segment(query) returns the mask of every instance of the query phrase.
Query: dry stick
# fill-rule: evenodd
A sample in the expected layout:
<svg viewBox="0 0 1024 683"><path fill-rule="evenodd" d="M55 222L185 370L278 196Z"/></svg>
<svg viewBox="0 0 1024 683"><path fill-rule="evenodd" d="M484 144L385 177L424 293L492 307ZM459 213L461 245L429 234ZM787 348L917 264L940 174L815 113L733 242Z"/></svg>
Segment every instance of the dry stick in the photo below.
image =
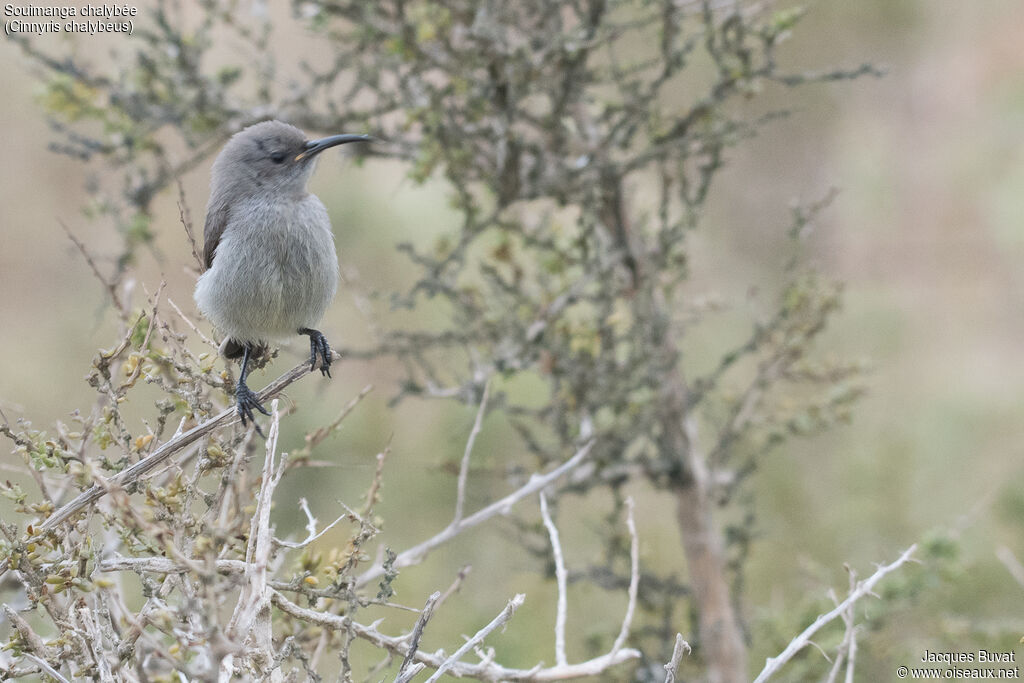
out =
<svg viewBox="0 0 1024 683"><path fill-rule="evenodd" d="M17 630L22 642L24 643L23 651L28 650L38 655L42 658L50 658L54 656L54 651L46 645L42 639L22 617L11 607L5 603L2 607L9 624L10 624Z"/></svg>
<svg viewBox="0 0 1024 683"><path fill-rule="evenodd" d="M115 284L109 281L101 274L97 265L83 243L79 240L65 223L58 219L59 223L69 238L75 245L86 260L94 275L106 288L111 299L111 303L118 309L122 319L127 322L128 316L128 312L119 298Z"/></svg>
<svg viewBox="0 0 1024 683"><path fill-rule="evenodd" d="M507 623L525 600L525 594L516 594L508 603L499 615L469 639L454 653L444 661L431 677L427 679L426 683L432 683L436 681L468 652L482 641L486 636L499 627Z"/></svg>
<svg viewBox="0 0 1024 683"><path fill-rule="evenodd" d="M461 568L452 584L442 593L435 606L435 608L440 607L449 597L460 589L462 583L472 568L472 565L467 564Z"/></svg>
<svg viewBox="0 0 1024 683"><path fill-rule="evenodd" d="M307 538L299 542L292 542L274 538L273 541L278 546L293 549L304 548L321 537L340 522L353 516L353 512L347 509L345 513L341 515L319 532L316 531L316 525L317 521L310 511L308 502L306 498L300 498L300 507L306 515L308 520L307 525Z"/></svg>
<svg viewBox="0 0 1024 683"><path fill-rule="evenodd" d="M414 663L415 654L419 648L419 643L427 622L430 618L436 605L442 596L441 591L435 591L428 599L412 631L409 649L395 678L395 683L407 683L425 666L421 663Z"/></svg>
<svg viewBox="0 0 1024 683"><path fill-rule="evenodd" d="M101 630L95 610L83 605L76 610L84 635L83 639L95 663L99 680L106 681L115 681L110 663L107 659Z"/></svg>
<svg viewBox="0 0 1024 683"><path fill-rule="evenodd" d="M318 428L316 431L306 435L306 448L311 449L318 445L331 434L352 411L356 406L373 388L373 384L368 384L361 390L359 394L348 402L342 409L336 419L332 421L329 425Z"/></svg>
<svg viewBox="0 0 1024 683"><path fill-rule="evenodd" d="M681 634L677 632L673 653L670 660L664 667L666 674L665 683L675 683L677 671L679 665L684 654L689 654L692 650L688 642L684 640Z"/></svg>
<svg viewBox="0 0 1024 683"><path fill-rule="evenodd" d="M98 571L105 573L122 571L126 572L164 574L162 575L185 574L194 571L193 568L169 558L159 557L127 557L120 555L115 555L101 560L98 566ZM228 575L244 575L250 566L243 560L220 559L215 561L214 566L218 573ZM276 590L283 591L296 591L293 581L268 580L267 585Z"/></svg>
<svg viewBox="0 0 1024 683"><path fill-rule="evenodd" d="M639 577L639 542L634 517L634 502L631 496L626 498L627 517L627 526L631 539L631 548L630 552L631 562L631 576L628 591L628 601L627 608L620 631L613 645L610 656L614 658L618 651L622 648L629 633L637 601Z"/></svg>
<svg viewBox="0 0 1024 683"><path fill-rule="evenodd" d="M192 254L196 261L198 270L201 274L205 269L205 264L198 247L194 234L191 213L187 204L186 200L184 187L180 177L176 178L179 194L178 204L179 212L179 218L185 230L187 238L190 244Z"/></svg>
<svg viewBox="0 0 1024 683"><path fill-rule="evenodd" d="M467 529L475 526L499 514L504 514L509 508L520 500L542 489L552 482L580 464L588 455L594 443L590 441L583 446L568 460L544 475L534 474L527 484L501 499L471 515L460 520L455 520L433 537L399 554L392 565L396 569L413 565L421 561L430 551L448 541ZM357 579L356 587L362 587L384 574L383 565L378 562Z"/></svg>
<svg viewBox="0 0 1024 683"><path fill-rule="evenodd" d="M387 458L390 453L392 435L389 437L388 442L383 450L376 455L376 467L372 481L366 495L366 501L360 521L361 524L365 523L376 530L368 521L364 522L365 519L369 518L377 502L383 478L383 468Z"/></svg>
<svg viewBox="0 0 1024 683"><path fill-rule="evenodd" d="M839 672L845 661L846 667L846 683L852 683L856 650L855 604L851 604L841 615L845 626L845 630L843 639L837 650L837 654L832 667L824 683L835 683L838 679ZM846 566L849 579L849 591L853 591L856 587L856 573L851 567ZM834 592L830 590L829 593L834 603L838 605L839 601Z"/></svg>
<svg viewBox="0 0 1024 683"><path fill-rule="evenodd" d="M555 571L558 595L557 602L555 630L555 649L556 663L561 666L568 664L566 653L565 636L567 605L567 574L558 531L549 513L546 496L541 491L540 498L540 505L543 521L550 537L555 565Z"/></svg>
<svg viewBox="0 0 1024 683"><path fill-rule="evenodd" d="M23 652L21 656L33 662L45 673L49 676L62 683L71 683L68 679L62 675L43 659L31 653Z"/></svg>
<svg viewBox="0 0 1024 683"><path fill-rule="evenodd" d="M268 573L273 543L270 520L270 514L273 494L284 472L285 465L283 456L280 463L275 459L280 425L279 401L274 399L271 406L271 423L266 444L266 452L260 488L256 503L256 509L251 521L245 560L245 580L233 613L225 630L225 635L241 648L245 647L250 657L257 651L265 661L273 661L269 615L269 610L263 610L270 604L270 593ZM230 653L221 662L220 673L222 679L231 678L234 654Z"/></svg>
<svg viewBox="0 0 1024 683"><path fill-rule="evenodd" d="M640 657L640 651L627 648L620 651L615 657L605 654L584 662L561 667L557 666L545 669L539 665L530 669L517 669L507 668L488 660L477 664L453 663L449 668L453 675L488 680L551 681L598 675L615 665ZM375 628L376 624L367 626L354 621L349 617L321 612L297 605L275 590L272 594L273 603L285 613L295 618L333 630L352 629L356 636L371 643L378 648L402 655L409 651L405 636L395 637L384 635ZM420 651L414 654L416 660L434 669L443 665L444 661L439 655Z"/></svg>
<svg viewBox="0 0 1024 683"><path fill-rule="evenodd" d="M36 533L51 531L84 508L100 499L113 487L124 488L151 471L173 455L217 428L238 419L236 408L232 406L224 410L216 416L177 436L166 442L145 458L107 480L106 486L94 485L83 492L52 515L36 528ZM289 385L310 372L309 363L304 361L275 380L257 395L261 403L280 394Z"/></svg>
<svg viewBox="0 0 1024 683"><path fill-rule="evenodd" d="M182 311L175 303L173 300L168 297L168 302L174 309L182 320L201 338L203 342L215 349L219 349L219 345L205 335Z"/></svg>
<svg viewBox="0 0 1024 683"><path fill-rule="evenodd" d="M767 659L765 666L753 683L761 683L773 675L798 652L810 643L811 637L825 625L841 615L857 601L870 593L876 584L884 577L910 560L912 555L916 551L917 545L913 544L897 560L890 564L881 566L872 576L857 584L844 601L828 613L821 615L809 626L788 644L786 648L776 657Z"/></svg>
<svg viewBox="0 0 1024 683"><path fill-rule="evenodd" d="M846 662L845 683L854 683L855 658L857 653L856 626L854 622L855 614L854 605L851 604L843 617L847 627L847 631L848 645L846 651Z"/></svg>
<svg viewBox="0 0 1024 683"><path fill-rule="evenodd" d="M482 398L468 439L460 466L457 483L457 492L455 510L453 523L456 523L462 519L465 497L465 490L468 474L469 460L477 437L481 429L489 394L490 383L486 382L484 388Z"/></svg>

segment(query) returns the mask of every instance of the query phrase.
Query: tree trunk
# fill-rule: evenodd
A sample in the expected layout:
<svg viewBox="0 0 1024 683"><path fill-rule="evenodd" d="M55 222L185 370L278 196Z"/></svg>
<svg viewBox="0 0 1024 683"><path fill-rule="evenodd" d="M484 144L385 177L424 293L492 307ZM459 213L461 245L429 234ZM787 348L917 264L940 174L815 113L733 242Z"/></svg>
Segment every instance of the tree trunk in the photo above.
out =
<svg viewBox="0 0 1024 683"><path fill-rule="evenodd" d="M699 449L693 419L687 417L685 382L676 368L669 372L663 389L662 438L662 456L675 458L682 466L671 487L676 497L678 527L687 563L691 590L698 617L699 650L705 662L708 683L742 683L748 680L746 668L746 648L739 622L734 609L726 574L723 539L713 520L714 501L710 497L707 466Z"/></svg>
<svg viewBox="0 0 1024 683"><path fill-rule="evenodd" d="M695 479L693 486L676 488L677 508L677 520L688 565L690 584L699 615L699 645L707 667L707 680L711 683L742 683L747 680L745 643L734 611L726 578L722 543L711 514L711 504L703 483L697 483Z"/></svg>
<svg viewBox="0 0 1024 683"><path fill-rule="evenodd" d="M712 515L714 503L709 494L707 464L699 450L695 425L689 417L686 382L679 368L680 353L670 332L668 306L655 282L645 281L647 269L643 251L631 233L623 195L621 175L609 168L601 174L601 218L616 246L625 254L624 265L628 268L637 291L632 304L639 328L650 330L652 344L658 349L665 375L661 388L659 421L661 430L658 440L661 459L678 465L670 486L677 498L677 521L687 562L694 605L699 616L698 631L700 651L706 665L708 683L744 683L747 679L745 645L737 616L734 611L725 569L724 545Z"/></svg>

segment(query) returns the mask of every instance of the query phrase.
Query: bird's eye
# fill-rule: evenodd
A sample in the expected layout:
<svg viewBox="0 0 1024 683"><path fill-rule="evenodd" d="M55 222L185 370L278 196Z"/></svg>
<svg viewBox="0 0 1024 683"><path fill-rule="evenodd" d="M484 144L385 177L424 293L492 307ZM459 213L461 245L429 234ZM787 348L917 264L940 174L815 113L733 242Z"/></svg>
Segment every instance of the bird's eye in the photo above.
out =
<svg viewBox="0 0 1024 683"><path fill-rule="evenodd" d="M270 159L276 164L280 164L285 160L286 156L283 152L275 152L270 155Z"/></svg>

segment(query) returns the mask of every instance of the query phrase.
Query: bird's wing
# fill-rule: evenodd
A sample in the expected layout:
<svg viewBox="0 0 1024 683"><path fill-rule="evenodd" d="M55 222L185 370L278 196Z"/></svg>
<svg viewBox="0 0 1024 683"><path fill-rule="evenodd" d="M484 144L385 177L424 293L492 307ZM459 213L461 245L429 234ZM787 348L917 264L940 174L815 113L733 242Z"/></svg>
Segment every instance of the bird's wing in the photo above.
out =
<svg viewBox="0 0 1024 683"><path fill-rule="evenodd" d="M208 271L212 266L216 250L228 220L228 210L226 205L222 204L215 206L211 206L207 213L204 228L204 259L205 267Z"/></svg>

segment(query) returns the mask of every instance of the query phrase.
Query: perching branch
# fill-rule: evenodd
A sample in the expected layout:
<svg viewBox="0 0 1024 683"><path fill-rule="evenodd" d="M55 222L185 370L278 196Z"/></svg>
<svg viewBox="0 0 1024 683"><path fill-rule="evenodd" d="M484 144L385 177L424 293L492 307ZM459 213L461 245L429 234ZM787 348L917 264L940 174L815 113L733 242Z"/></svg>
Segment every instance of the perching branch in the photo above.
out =
<svg viewBox="0 0 1024 683"><path fill-rule="evenodd" d="M212 418L169 440L146 457L99 484L94 485L63 506L36 528L36 533L43 533L51 531L70 519L81 510L97 501L112 489L117 488L122 489L132 484L174 455L219 427L238 420L237 412L233 406L222 411ZM284 374L258 393L259 402L264 402L279 395L282 391L294 382L310 372L309 363L304 361ZM341 358L335 353L334 359Z"/></svg>

